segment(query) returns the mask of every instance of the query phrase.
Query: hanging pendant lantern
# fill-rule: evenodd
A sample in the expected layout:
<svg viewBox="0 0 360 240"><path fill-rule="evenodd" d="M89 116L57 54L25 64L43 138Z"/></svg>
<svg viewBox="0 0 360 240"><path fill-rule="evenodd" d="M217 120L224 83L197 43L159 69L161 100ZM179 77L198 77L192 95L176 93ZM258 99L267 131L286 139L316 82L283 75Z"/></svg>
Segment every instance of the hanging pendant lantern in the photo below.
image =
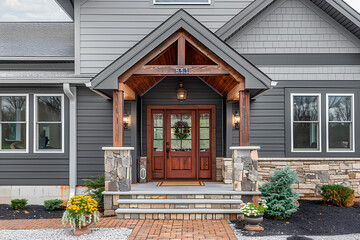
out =
<svg viewBox="0 0 360 240"><path fill-rule="evenodd" d="M179 88L176 90L177 98L180 102L181 102L185 101L187 98L187 90L183 88L183 84L181 80L179 84Z"/></svg>

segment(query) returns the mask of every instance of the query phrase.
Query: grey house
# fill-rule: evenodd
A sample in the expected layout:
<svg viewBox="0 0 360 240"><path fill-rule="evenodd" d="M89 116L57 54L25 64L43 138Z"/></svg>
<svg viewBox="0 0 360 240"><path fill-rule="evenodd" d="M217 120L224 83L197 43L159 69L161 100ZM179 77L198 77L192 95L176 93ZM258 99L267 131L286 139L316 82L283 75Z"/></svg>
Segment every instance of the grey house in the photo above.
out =
<svg viewBox="0 0 360 240"><path fill-rule="evenodd" d="M360 117L360 15L342 0L143 0L139 1L57 0L74 21L63 23L0 23L0 102L1 106L0 133L0 203L7 203L11 198L26 197L36 204L45 199L59 197L66 198L82 188L82 179L107 173L106 209L111 213L122 203L124 211L117 211L120 217L130 214L152 214L151 210L128 212L129 201L117 200L122 194L133 199L149 197L138 204L161 204L161 200L151 202L153 195L174 195L155 186L159 182L179 182L198 180L205 182L205 190L195 187L200 194L222 194L224 201L215 201L208 204L226 204L246 194L234 191L230 184L234 183L232 158L239 149L258 149L258 157L252 154L252 160L257 162L257 186L262 184L273 170L289 165L298 172L301 181L293 187L304 197L318 196L322 184L343 184L351 187L360 195L360 129L358 125ZM104 166L108 158L131 159L131 164ZM115 182L111 173L118 170L115 178L121 176L129 182ZM197 193L178 188L187 199ZM231 209L217 210L212 214L232 214ZM130 187L130 182L135 183L129 193L119 191ZM186 218L200 211L187 210ZM241 189L254 191L251 195L257 195L256 189ZM186 204L197 204L190 200Z"/></svg>

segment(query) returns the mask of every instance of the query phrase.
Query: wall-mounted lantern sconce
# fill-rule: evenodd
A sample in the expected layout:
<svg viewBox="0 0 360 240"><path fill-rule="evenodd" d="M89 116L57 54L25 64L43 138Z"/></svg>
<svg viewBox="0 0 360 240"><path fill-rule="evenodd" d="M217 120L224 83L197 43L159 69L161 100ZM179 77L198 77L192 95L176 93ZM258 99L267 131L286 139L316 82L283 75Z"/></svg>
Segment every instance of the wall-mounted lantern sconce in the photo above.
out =
<svg viewBox="0 0 360 240"><path fill-rule="evenodd" d="M233 121L235 129L239 129L239 127L240 117L239 112L235 112L234 116L233 117Z"/></svg>
<svg viewBox="0 0 360 240"><path fill-rule="evenodd" d="M187 90L183 88L183 84L181 80L179 84L179 88L176 90L177 98L180 102L181 102L185 101L187 98Z"/></svg>
<svg viewBox="0 0 360 240"><path fill-rule="evenodd" d="M125 113L123 117L123 125L124 129L128 129L130 120L130 116L129 115Z"/></svg>

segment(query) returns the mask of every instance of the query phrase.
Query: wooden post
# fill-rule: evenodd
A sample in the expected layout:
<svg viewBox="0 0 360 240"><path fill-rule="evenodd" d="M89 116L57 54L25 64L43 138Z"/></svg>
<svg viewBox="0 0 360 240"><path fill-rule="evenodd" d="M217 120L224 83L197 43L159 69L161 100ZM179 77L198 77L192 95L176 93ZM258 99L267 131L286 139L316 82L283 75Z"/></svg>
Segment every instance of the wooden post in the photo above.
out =
<svg viewBox="0 0 360 240"><path fill-rule="evenodd" d="M182 37L181 36L178 40L178 65L185 65L185 39Z"/></svg>
<svg viewBox="0 0 360 240"><path fill-rule="evenodd" d="M239 146L250 146L250 93L251 92L242 90L240 91L239 92L239 113L240 117L239 128Z"/></svg>
<svg viewBox="0 0 360 240"><path fill-rule="evenodd" d="M114 91L113 92L113 147L120 147L124 146L124 130L123 125L124 105L124 91L116 90Z"/></svg>

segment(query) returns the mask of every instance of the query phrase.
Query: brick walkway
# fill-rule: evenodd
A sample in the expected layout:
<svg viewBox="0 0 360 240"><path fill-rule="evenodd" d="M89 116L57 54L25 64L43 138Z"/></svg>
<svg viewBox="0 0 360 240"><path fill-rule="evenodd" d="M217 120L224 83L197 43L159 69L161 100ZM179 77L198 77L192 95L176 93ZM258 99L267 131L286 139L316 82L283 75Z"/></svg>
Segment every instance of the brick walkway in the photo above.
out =
<svg viewBox="0 0 360 240"><path fill-rule="evenodd" d="M130 220L118 219L114 217L109 218L101 218L101 220L95 227L121 227L134 228L129 238L130 240L157 239L208 239L215 240L226 239L237 240L226 220L195 220L191 221L173 220ZM0 220L0 230L21 229L33 229L56 228L62 228L61 219L38 219L34 220Z"/></svg>

